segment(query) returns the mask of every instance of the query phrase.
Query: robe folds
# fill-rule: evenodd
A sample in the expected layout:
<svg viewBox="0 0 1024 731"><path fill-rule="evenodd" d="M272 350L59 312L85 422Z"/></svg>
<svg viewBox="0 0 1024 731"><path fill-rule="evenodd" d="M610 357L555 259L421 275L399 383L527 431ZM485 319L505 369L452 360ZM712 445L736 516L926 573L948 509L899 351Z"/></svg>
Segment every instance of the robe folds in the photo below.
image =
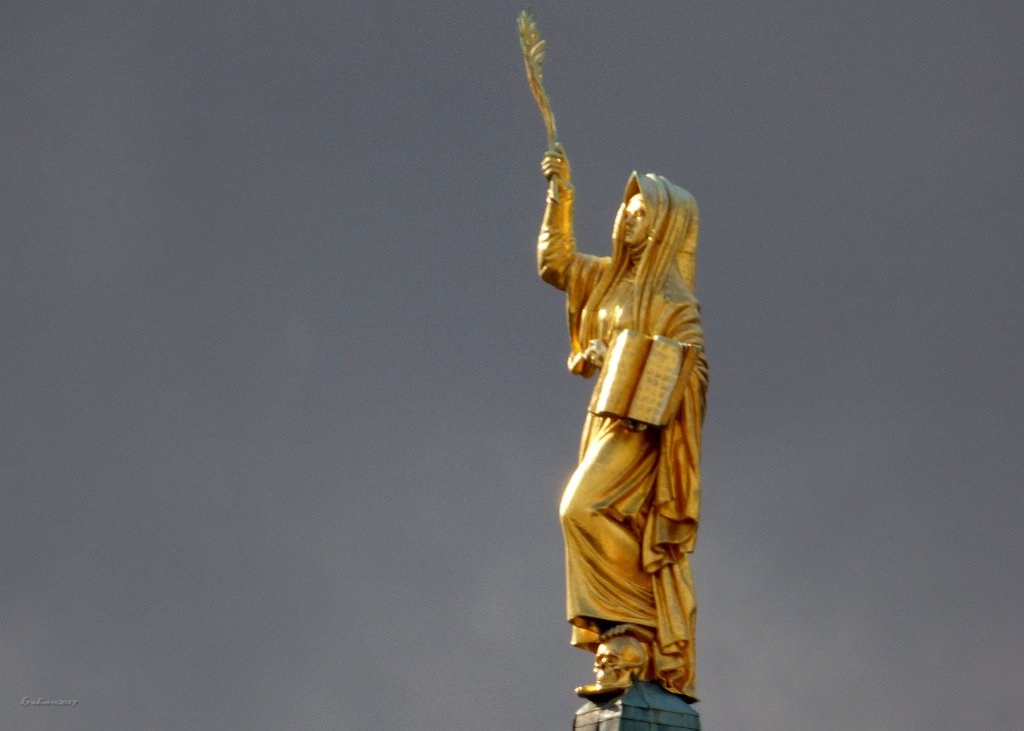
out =
<svg viewBox="0 0 1024 731"><path fill-rule="evenodd" d="M651 678L669 690L695 700L695 597L688 555L695 547L700 508L700 444L708 375L698 303L693 293L698 217L696 203L688 193L660 176L632 174L613 231L613 256L598 257L577 253L572 228L573 190L566 186L557 203L549 201L538 243L538 266L542 279L565 291L571 348L570 371L588 377L597 367L583 356L588 343L598 338L610 344L618 330L631 329L676 340L701 350L693 369L679 376L687 381L679 411L665 427L636 431L621 419L587 413L581 440L578 465L564 492L560 512L566 548L567 610L574 645L595 651L601 632L616 624L631 623L653 630ZM623 241L622 209L635 194L643 196L650 230L639 260L631 263Z"/></svg>

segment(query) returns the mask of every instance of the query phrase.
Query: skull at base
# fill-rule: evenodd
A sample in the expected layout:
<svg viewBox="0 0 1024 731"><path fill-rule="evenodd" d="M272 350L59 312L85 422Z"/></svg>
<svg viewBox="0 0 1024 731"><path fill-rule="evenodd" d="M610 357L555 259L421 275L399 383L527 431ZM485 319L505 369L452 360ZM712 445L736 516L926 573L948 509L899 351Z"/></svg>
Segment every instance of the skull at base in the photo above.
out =
<svg viewBox="0 0 1024 731"><path fill-rule="evenodd" d="M634 677L642 677L647 663L647 653L643 643L633 636L626 634L603 640L596 650L594 668L596 684L604 688L628 687Z"/></svg>

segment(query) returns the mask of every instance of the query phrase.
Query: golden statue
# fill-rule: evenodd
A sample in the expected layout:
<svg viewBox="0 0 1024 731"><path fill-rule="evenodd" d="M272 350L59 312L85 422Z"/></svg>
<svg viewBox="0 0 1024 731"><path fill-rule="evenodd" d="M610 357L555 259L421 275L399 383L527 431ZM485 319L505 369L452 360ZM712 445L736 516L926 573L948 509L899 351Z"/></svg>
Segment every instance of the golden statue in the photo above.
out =
<svg viewBox="0 0 1024 731"><path fill-rule="evenodd" d="M573 227L574 189L569 161L555 138L553 118L547 110L549 148L540 165L550 187L538 241L538 269L542 280L566 292L571 351L567 365L573 374L598 377L583 429L578 466L565 489L560 509L566 551L567 611L574 646L595 652L596 682L576 689L579 694L594 699L624 691L635 680L652 681L691 702L696 700L694 634L696 603L689 560L697 535L700 495L699 464L707 375L698 300L693 296L699 212L693 196L657 174L631 175L612 229L612 256L600 257L577 253ZM530 80L543 111L548 102L540 83L537 29L528 15L520 16L520 34Z"/></svg>

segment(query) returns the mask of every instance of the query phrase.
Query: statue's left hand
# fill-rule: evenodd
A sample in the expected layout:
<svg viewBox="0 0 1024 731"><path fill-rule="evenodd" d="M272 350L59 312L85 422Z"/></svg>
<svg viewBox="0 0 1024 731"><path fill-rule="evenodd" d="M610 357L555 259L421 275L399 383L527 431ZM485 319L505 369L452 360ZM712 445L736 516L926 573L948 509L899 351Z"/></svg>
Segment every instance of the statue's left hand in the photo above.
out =
<svg viewBox="0 0 1024 731"><path fill-rule="evenodd" d="M594 339L589 342L588 346L582 353L583 357L592 364L597 367L602 367L604 363L608 350L608 344L602 339Z"/></svg>

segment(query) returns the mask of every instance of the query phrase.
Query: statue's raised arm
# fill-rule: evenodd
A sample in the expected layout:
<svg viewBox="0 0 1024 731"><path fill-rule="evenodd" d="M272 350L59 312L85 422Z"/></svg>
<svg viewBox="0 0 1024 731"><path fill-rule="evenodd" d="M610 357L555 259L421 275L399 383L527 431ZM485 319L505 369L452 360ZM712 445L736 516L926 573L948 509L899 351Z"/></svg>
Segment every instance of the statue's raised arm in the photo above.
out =
<svg viewBox="0 0 1024 731"><path fill-rule="evenodd" d="M573 224L574 204L574 189L571 182L571 170L563 149L560 144L556 150L545 152L540 167L550 185L538 240L538 272L544 281L562 290L567 289L576 253Z"/></svg>

